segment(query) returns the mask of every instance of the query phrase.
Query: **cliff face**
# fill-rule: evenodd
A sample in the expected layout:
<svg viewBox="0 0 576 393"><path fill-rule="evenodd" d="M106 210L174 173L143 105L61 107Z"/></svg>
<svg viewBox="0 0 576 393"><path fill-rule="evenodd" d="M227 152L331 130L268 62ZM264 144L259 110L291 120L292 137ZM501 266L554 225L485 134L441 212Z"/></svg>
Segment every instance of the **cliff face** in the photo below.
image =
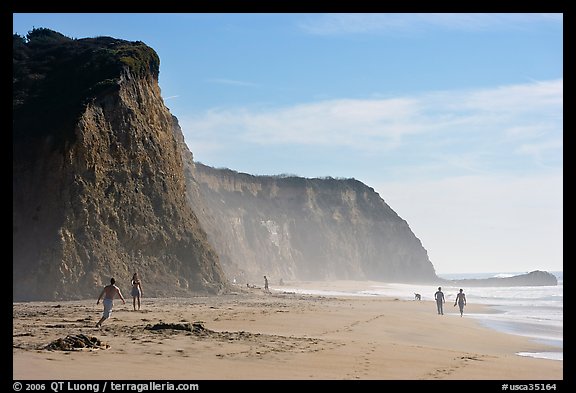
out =
<svg viewBox="0 0 576 393"><path fill-rule="evenodd" d="M192 155L185 146L179 127L174 128L182 144L188 197L219 256L228 278L240 282L262 282L264 274L274 282L282 280L366 279L387 281L424 282L436 279L434 269L421 243L408 226L380 197L374 190L356 180L316 179L253 176L224 169L216 169L194 162Z"/></svg>
<svg viewBox="0 0 576 393"><path fill-rule="evenodd" d="M129 282L133 272L140 272L146 296L184 295L199 292L217 293L227 284L215 252L208 243L206 235L187 201L180 147L172 131L172 117L162 101L157 81L159 62L154 51L143 44L105 38L71 40L52 31L39 31L26 42L16 36L14 41L13 176L13 300L94 298L113 275L125 296L129 295Z"/></svg>
<svg viewBox="0 0 576 393"><path fill-rule="evenodd" d="M155 52L141 42L131 42L105 37L75 40L46 29L34 29L26 38L13 36L13 301L95 298L113 275L126 296L133 271L140 274L146 296L184 296L200 293L218 293L228 287L226 276L239 282L261 282L264 274L274 282L282 280L365 279L404 282L438 282L426 251L406 223L372 189L356 180L316 179L253 176L194 163L177 121L163 104L158 85L159 60ZM531 275L528 282L549 282L548 277Z"/></svg>

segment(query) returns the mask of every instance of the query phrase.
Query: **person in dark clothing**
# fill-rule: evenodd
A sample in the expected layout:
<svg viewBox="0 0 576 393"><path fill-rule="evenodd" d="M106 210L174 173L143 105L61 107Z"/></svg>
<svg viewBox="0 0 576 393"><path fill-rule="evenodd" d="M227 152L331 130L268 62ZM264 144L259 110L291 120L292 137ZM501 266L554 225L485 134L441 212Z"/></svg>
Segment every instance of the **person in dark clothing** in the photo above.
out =
<svg viewBox="0 0 576 393"><path fill-rule="evenodd" d="M435 293L434 297L436 301L438 314L443 315L443 305L445 302L445 298L443 293L440 286L439 288L438 286L438 291Z"/></svg>

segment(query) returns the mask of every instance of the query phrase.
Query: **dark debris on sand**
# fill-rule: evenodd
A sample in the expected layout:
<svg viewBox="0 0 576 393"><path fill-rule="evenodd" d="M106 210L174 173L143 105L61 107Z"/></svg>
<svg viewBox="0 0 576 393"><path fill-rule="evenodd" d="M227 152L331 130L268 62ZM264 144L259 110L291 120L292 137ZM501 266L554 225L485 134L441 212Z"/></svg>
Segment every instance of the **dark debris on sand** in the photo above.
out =
<svg viewBox="0 0 576 393"><path fill-rule="evenodd" d="M90 337L81 333L76 335L69 335L64 338L60 338L52 342L43 348L49 350L72 351L76 351L86 349L108 349L110 346L106 344L94 336Z"/></svg>
<svg viewBox="0 0 576 393"><path fill-rule="evenodd" d="M166 329L175 330L182 330L186 331L191 332L197 335L206 335L214 332L210 330L205 328L202 323L198 322L191 323L185 322L187 323L169 323L162 322L152 325L148 325L144 328L147 330L162 330Z"/></svg>

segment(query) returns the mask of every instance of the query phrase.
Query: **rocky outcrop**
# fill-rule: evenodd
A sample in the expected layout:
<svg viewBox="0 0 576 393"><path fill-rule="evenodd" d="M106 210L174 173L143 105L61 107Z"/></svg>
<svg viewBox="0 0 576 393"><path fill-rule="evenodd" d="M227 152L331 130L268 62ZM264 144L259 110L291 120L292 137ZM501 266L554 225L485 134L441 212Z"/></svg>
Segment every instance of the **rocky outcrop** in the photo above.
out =
<svg viewBox="0 0 576 393"><path fill-rule="evenodd" d="M469 287L476 287L480 286L487 287L500 287L523 286L554 286L558 285L558 281L555 275L548 272L536 270L525 274L522 274L509 277L494 277L482 279L472 279L450 280L446 281L451 285Z"/></svg>
<svg viewBox="0 0 576 393"><path fill-rule="evenodd" d="M29 34L28 40L14 36L13 174L13 300L37 300L95 298L111 276L115 277L125 296L129 296L129 283L133 272L140 272L146 296L170 296L200 293L217 293L226 287L226 280L217 257L187 199L180 148L172 130L172 117L162 100L157 82L159 63L156 53L141 42L131 42L104 37L90 39L72 40L50 30L38 29Z"/></svg>
<svg viewBox="0 0 576 393"><path fill-rule="evenodd" d="M427 282L437 278L426 251L407 223L396 214L373 189L354 179L310 179L295 177L254 176L225 169L216 169L193 161L193 157L186 147L179 127L175 127L175 132L182 145L189 200L209 238L219 255L222 265L230 280L235 279L241 283L253 282L262 283L264 274L275 283L284 280L369 279L386 281Z"/></svg>

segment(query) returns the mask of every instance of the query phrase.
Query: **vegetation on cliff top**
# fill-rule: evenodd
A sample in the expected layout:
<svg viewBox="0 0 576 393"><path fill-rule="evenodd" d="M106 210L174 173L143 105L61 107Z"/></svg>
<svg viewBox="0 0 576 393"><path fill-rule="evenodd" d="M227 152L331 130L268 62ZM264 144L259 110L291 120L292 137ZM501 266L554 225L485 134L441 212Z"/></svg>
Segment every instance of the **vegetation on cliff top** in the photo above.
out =
<svg viewBox="0 0 576 393"><path fill-rule="evenodd" d="M120 78L123 72L128 72L137 78L151 76L157 79L159 72L159 59L155 51L140 41L133 42L107 37L72 39L52 30L44 28L35 28L24 37L13 34L13 136L15 140L51 135L57 144L73 138L73 130L79 115L86 104L95 98L118 89Z"/></svg>

